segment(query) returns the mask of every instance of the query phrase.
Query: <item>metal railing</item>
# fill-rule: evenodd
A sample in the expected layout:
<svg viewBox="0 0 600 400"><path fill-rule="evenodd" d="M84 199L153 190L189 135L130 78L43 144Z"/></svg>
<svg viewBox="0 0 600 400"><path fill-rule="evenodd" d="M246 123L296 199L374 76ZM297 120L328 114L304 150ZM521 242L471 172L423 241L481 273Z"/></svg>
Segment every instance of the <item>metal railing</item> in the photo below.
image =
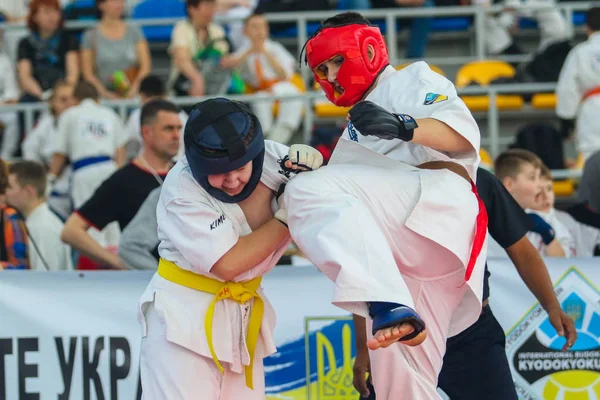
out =
<svg viewBox="0 0 600 400"><path fill-rule="evenodd" d="M461 96L476 95L489 95L489 106L486 113L487 119L486 135L482 135L482 143L487 143L486 147L494 159L500 152L500 121L501 117L496 102L499 95L508 94L523 94L553 91L555 87L554 83L546 84L515 84L493 85L485 87L467 87L457 91ZM313 126L318 117L315 113L314 106L315 101L327 101L323 91L310 91L305 93L296 95L227 95L230 99L248 103L278 100L302 100L304 104L303 125L303 138L306 143L310 143ZM33 125L34 113L46 110L46 103L21 103L1 107L4 112L24 112L25 116L26 131L30 130ZM118 100L102 101L102 103L115 109L125 119L129 110L139 107L139 101L132 99ZM177 97L170 100L180 106L191 106L198 102L216 96L205 96L201 97ZM555 177L580 177L580 171L565 170L552 172Z"/></svg>
<svg viewBox="0 0 600 400"><path fill-rule="evenodd" d="M385 20L385 35L391 60L398 60L397 45L397 28L396 23L398 19L429 16L437 17L470 16L474 18L475 50L475 59L485 59L485 18L487 14L500 12L504 9L500 4L488 7L476 6L462 6L427 8L402 8L361 10L361 14L372 20ZM534 93L554 90L556 84L519 84L517 85L492 85L488 87L469 87L458 91L462 95L488 95L490 99L490 106L487 111L487 135L489 139L489 150L493 157L498 156L500 149L500 115L496 102L497 96L506 93ZM291 22L296 24L298 49L301 49L308 38L308 22L317 22L336 14L340 11L313 11L311 12L277 13L265 14L269 22ZM287 99L302 99L305 105L304 116L304 140L309 141L315 117L313 106L314 100L325 100L325 95L321 91L294 96L277 96L232 95L228 98L246 102ZM564 13L570 31L573 32L572 17L574 12L587 10L593 2L571 2L552 5L522 4L518 10L537 11L551 9L558 9ZM33 125L34 112L46 110L46 104L27 104L1 106L3 111L21 111L25 113L25 127L28 132ZM139 26L169 26L178 22L182 18L159 18L157 19L130 19L129 23ZM126 117L128 109L138 107L139 103L135 100L119 100L115 101L103 101L107 105L116 108L121 116ZM98 21L67 21L66 29L83 29L95 26ZM192 105L208 97L178 97L171 100L181 106ZM26 26L22 23L0 23L0 30L25 30ZM240 17L217 17L215 21L224 23L238 21ZM301 68L302 77L307 81L311 72L306 68Z"/></svg>

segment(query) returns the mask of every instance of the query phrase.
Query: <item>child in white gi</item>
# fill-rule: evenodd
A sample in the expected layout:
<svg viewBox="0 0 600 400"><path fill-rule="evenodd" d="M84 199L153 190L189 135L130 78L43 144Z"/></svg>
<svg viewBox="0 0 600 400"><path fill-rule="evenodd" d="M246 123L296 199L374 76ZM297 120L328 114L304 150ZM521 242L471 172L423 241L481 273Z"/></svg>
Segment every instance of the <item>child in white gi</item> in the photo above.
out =
<svg viewBox="0 0 600 400"><path fill-rule="evenodd" d="M140 300L140 314L143 331L141 355L141 378L145 400L186 400L197 398L212 400L265 399L263 358L275 352L273 334L275 313L260 289L261 277L272 268L291 242L284 213L273 213L275 194L294 172L292 163L307 169L317 169L323 162L319 152L309 146L295 145L290 148L263 138L261 127L256 117L241 103L217 98L195 105L185 128L185 156L170 171L163 185L157 209L160 263L158 271Z"/></svg>
<svg viewBox="0 0 600 400"><path fill-rule="evenodd" d="M597 123L597 116L600 110L600 7L593 7L586 12L586 31L588 39L574 47L569 53L562 67L556 88L557 103L556 108L556 114L561 120L563 133L566 137L574 127L576 135L577 149L582 155L585 161L600 148L600 130Z"/></svg>
<svg viewBox="0 0 600 400"><path fill-rule="evenodd" d="M259 95L299 95L300 91L290 80L295 71L296 60L282 45L269 39L269 30L267 21L262 14L254 14L245 19L244 32L248 39L230 59L230 67L239 66L242 77L246 83ZM303 106L302 100L279 100L279 113L276 121L274 121L273 110L273 100L265 100L250 103L252 110L261 123L268 139L281 143L287 144L298 129L301 121Z"/></svg>
<svg viewBox="0 0 600 400"><path fill-rule="evenodd" d="M541 181L542 189L534 211L540 215L554 228L557 238L567 257L593 257L595 249L600 243L600 230L594 227L580 223L576 220L567 212L554 208L555 200L555 196L553 188L553 182L550 170L544 165L542 165L541 172Z"/></svg>
<svg viewBox="0 0 600 400"><path fill-rule="evenodd" d="M438 399L436 388L447 338L464 330L478 319L480 312L486 248L487 215L473 183L477 169L480 136L477 124L450 82L420 61L398 72L390 66L385 43L380 31L357 13L344 13L326 20L321 28L306 44L306 61L330 101L339 106L350 107L349 123L328 165L317 171L299 176L287 185L282 204L289 212L290 231L295 242L307 257L335 282L334 303L352 313L371 318L368 322L373 378L378 397L385 399Z"/></svg>

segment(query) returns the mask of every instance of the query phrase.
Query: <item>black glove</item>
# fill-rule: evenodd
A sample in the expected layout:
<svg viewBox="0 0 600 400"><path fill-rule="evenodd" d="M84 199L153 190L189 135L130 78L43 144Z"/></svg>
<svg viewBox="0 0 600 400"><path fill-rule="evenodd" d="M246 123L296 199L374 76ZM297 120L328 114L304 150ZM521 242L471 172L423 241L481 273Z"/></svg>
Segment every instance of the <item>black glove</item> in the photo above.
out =
<svg viewBox="0 0 600 400"><path fill-rule="evenodd" d="M549 244L553 241L555 237L555 233L553 229L543 218L538 215L534 213L529 213L527 214L531 221L533 226L531 231L540 234L542 238L545 245Z"/></svg>
<svg viewBox="0 0 600 400"><path fill-rule="evenodd" d="M418 126L414 118L405 114L395 114L388 111L382 107L370 101L361 101L351 108L349 115L350 121L357 130L362 134L366 136L375 136L379 138L388 140L395 139L400 139L407 142L413 139L414 131Z"/></svg>

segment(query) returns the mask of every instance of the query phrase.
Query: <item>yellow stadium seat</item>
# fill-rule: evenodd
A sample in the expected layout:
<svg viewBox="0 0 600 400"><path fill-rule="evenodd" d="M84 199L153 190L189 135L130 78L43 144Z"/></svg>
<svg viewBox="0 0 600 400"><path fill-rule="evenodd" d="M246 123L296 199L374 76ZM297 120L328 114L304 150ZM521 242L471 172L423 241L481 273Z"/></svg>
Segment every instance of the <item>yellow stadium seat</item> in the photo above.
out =
<svg viewBox="0 0 600 400"><path fill-rule="evenodd" d="M556 105L556 95L553 93L539 93L532 96L531 104L533 108L540 109L554 109Z"/></svg>
<svg viewBox="0 0 600 400"><path fill-rule="evenodd" d="M515 75L515 70L511 65L502 61L485 60L481 61L476 61L465 64L459 70L456 77L456 88L462 88L474 83L483 86L487 86L495 79L504 77L509 79ZM497 106L499 110L519 109L523 107L524 101L522 96L514 95L497 95ZM462 96L463 100L471 111L486 111L489 107L489 97L486 95Z"/></svg>
<svg viewBox="0 0 600 400"><path fill-rule="evenodd" d="M444 72L441 68L437 66L432 64L428 64L431 70L445 77L446 76ZM400 70L412 64L413 63L403 63L405 64L401 64L395 67L396 70Z"/></svg>
<svg viewBox="0 0 600 400"><path fill-rule="evenodd" d="M333 104L327 100L317 100L314 107L316 116L323 118L345 118L347 114L351 107L340 107ZM316 81L314 85L314 90L321 91L323 90Z"/></svg>
<svg viewBox="0 0 600 400"><path fill-rule="evenodd" d="M568 197L574 195L577 183L576 179L572 178L558 181L553 181L553 189L556 197ZM579 152L575 167L575 169L583 169L584 164L584 160L583 155Z"/></svg>
<svg viewBox="0 0 600 400"><path fill-rule="evenodd" d="M568 180L553 181L553 190L556 197L568 197L573 195L575 191L575 182L571 179L566 179Z"/></svg>
<svg viewBox="0 0 600 400"><path fill-rule="evenodd" d="M494 165L493 159L487 150L483 148L480 148L479 154L481 159L481 166L486 168L488 169L492 169Z"/></svg>

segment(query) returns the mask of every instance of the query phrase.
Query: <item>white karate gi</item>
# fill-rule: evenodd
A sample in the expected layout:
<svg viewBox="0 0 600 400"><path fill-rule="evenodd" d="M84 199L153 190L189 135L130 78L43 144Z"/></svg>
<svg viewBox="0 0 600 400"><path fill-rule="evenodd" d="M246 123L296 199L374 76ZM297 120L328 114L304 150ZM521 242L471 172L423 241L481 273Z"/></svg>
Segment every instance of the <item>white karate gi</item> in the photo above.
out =
<svg viewBox="0 0 600 400"><path fill-rule="evenodd" d="M577 149L583 156L585 160L600 149L600 128L597 123L597 116L600 112L600 96L597 94L586 97L586 93L594 89L600 89L600 33L594 33L584 42L579 44L572 49L566 59L560 74L556 89L557 100L556 111L557 116L564 119L576 119L575 129L577 145Z"/></svg>
<svg viewBox="0 0 600 400"><path fill-rule="evenodd" d="M279 114L274 122L273 109L274 100L266 100L250 103L253 113L257 116L266 135L269 139L286 144L291 138L293 133L298 129L301 122L303 106L302 100L279 100ZM273 84L269 89L261 89L255 94L260 96L273 95L297 95L301 93L294 84L289 81L294 73L297 63L296 59L279 43L266 39L265 50L271 54L279 62L286 73L286 79ZM277 75L264 54L256 54L252 53L240 67L240 72L244 81L251 87L256 89L261 87L261 82L278 80ZM247 40L236 53L236 55L243 54L252 46ZM260 63L261 77L257 71L256 63Z"/></svg>
<svg viewBox="0 0 600 400"><path fill-rule="evenodd" d="M141 354L141 378L145 400L187 400L195 398L210 400L242 399L246 400L265 399L263 358L276 351L273 338L275 319L274 311L260 288L259 292L265 303L265 310L254 359L254 391L246 387L243 365L249 365L250 357L245 341L252 301L242 305L228 298L216 303L213 324L213 345L218 358L226 372L222 375L212 359L205 333L204 317L215 295L184 287L169 281L156 274L140 300L140 317L143 335ZM187 159L183 158L170 171L163 185L157 209L159 253L162 258L173 262L181 268L216 279L210 271L214 264L237 243L239 237L250 234L251 230L241 208L236 204L222 202L209 195L197 182L192 175ZM275 192L288 178L280 171L278 160L288 154L288 147L269 141L265 141L266 150L261 182ZM246 281L262 276L273 268L291 241L286 239L276 251L255 267L235 278L235 282Z"/></svg>
<svg viewBox="0 0 600 400"><path fill-rule="evenodd" d="M17 112L11 111L6 112L0 112L0 122L4 127L3 132L3 136L0 143L0 155L4 160L9 159L13 156L19 145L19 124ZM0 71L2 71L2 75L0 78L0 101L14 101L19 99L20 95L20 91L14 65L10 58L5 54L0 53ZM0 109L3 107L0 104Z"/></svg>
<svg viewBox="0 0 600 400"><path fill-rule="evenodd" d="M124 146L127 140L122 120L118 114L108 107L101 105L90 99L85 99L78 105L67 109L59 118L55 143L54 152L65 155L70 159L72 168L71 195L74 208L78 209L91 197L104 180L117 170L117 164L113 159L118 148ZM88 232L98 243L107 248L113 248L118 245L120 229L117 222L108 224L100 233L93 227Z"/></svg>
<svg viewBox="0 0 600 400"><path fill-rule="evenodd" d="M429 161L451 161L464 166L474 182L479 161L480 132L472 116L448 80L430 70L425 62L417 62L399 72L388 66L373 91L366 98L393 112L408 114L415 118L434 118L445 122L468 140L475 149L465 154L446 154L421 146L397 140L383 140L370 136L362 136L351 124L345 131L328 166L313 172L300 175L288 184L284 196L292 238L307 257L336 283L333 303L346 310L364 316L368 316L366 302L379 301L398 303L414 308L426 323L428 336L423 344L412 348L399 343L370 353L375 390L379 399L394 399L428 400L438 398L436 387L447 338L460 332L476 321L480 315L486 247L484 243L468 284L464 284L466 267L470 256L479 208L470 183L450 170L423 170L413 167ZM424 105L428 92L448 97L430 105ZM367 335L371 335L370 318Z"/></svg>
<svg viewBox="0 0 600 400"><path fill-rule="evenodd" d="M507 49L513 42L513 37L509 30L514 24L518 23L517 19L520 17L528 17L536 20L540 33L540 42L537 51L542 51L550 45L568 39L567 21L559 10L552 8L555 4L555 0L526 0L527 5L546 6L551 8L542 10L528 10L522 9L515 12L504 12L497 16L490 14L486 15L485 22L485 42L487 50L490 54L497 54ZM518 9L521 3L521 0L508 0L503 3L506 8ZM490 6L493 2L489 0L476 0L472 3L484 6Z"/></svg>
<svg viewBox="0 0 600 400"><path fill-rule="evenodd" d="M37 162L49 167L54 151L54 143L57 133L57 122L55 117L49 112L45 112L25 138L22 144L22 151L24 159ZM48 198L48 204L52 210L56 212L65 220L67 219L73 210L70 194L71 164L64 167L62 172L56 179L51 188Z"/></svg>

